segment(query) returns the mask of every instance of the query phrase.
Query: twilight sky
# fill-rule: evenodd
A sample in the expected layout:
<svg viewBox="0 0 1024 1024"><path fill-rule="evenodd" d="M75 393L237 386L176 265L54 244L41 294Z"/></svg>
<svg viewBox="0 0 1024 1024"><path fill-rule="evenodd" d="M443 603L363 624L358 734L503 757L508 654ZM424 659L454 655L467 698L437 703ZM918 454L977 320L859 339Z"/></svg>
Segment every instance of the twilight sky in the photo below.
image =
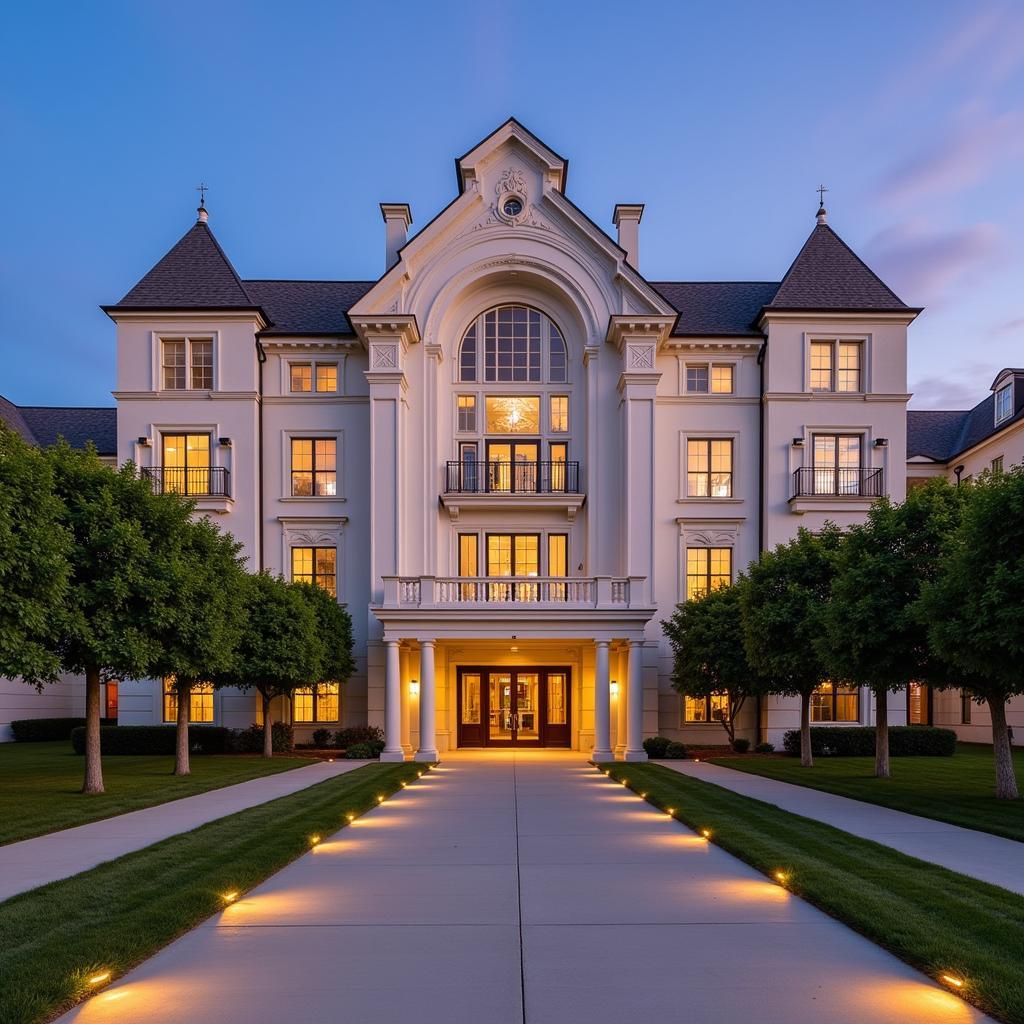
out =
<svg viewBox="0 0 1024 1024"><path fill-rule="evenodd" d="M774 2L563 3L335 2L65 2L4 4L0 19L0 115L4 154L0 167L6 226L0 245L0 393L20 404L113 404L114 326L97 307L120 298L193 222L199 180L210 185L211 226L242 277L376 278L384 268L380 201L408 201L419 228L455 195L454 159L512 114L571 162L567 194L607 231L615 202L646 202L639 269L651 279L779 280L813 226L817 184L825 182L831 224L909 304L928 307L911 330L910 378L915 407L966 408L982 398L999 367L1024 363L1024 3L863 0L849 4Z"/></svg>

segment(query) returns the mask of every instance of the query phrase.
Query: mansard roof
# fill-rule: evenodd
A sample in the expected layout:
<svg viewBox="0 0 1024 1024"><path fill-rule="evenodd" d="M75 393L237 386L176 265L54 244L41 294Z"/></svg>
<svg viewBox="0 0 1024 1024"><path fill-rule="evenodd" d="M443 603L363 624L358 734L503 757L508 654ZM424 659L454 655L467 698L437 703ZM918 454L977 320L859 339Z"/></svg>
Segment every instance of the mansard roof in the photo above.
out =
<svg viewBox="0 0 1024 1024"><path fill-rule="evenodd" d="M761 337L761 332L756 325L759 313L772 299L779 287L779 282L649 282L679 313L672 334L676 336L726 336Z"/></svg>
<svg viewBox="0 0 1024 1024"><path fill-rule="evenodd" d="M818 222L792 264L766 310L874 312L901 311L918 312L905 304L852 250L827 223Z"/></svg>
<svg viewBox="0 0 1024 1024"><path fill-rule="evenodd" d="M55 444L61 436L74 448L84 448L91 440L100 455L116 456L116 409L112 407L55 407L19 406L0 396L0 420L16 431L27 442L43 447Z"/></svg>

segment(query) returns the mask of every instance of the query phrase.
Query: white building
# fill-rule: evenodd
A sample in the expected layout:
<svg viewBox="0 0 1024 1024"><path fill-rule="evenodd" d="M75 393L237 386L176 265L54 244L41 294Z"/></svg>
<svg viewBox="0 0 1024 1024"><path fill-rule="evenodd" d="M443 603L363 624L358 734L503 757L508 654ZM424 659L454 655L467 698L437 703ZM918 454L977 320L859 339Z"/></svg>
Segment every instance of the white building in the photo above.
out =
<svg viewBox="0 0 1024 1024"><path fill-rule="evenodd" d="M243 543L251 565L332 588L353 616L359 669L341 690L279 701L275 714L309 731L367 722L387 728L387 759L411 752L427 760L455 746L548 745L640 758L642 738L657 733L698 744L726 742L712 705L683 701L670 687L671 658L660 624L689 593L730 581L761 550L832 519L842 526L860 519L876 495L905 495L907 328L917 316L837 237L821 208L809 238L780 282L662 282L645 280L638 249L642 205L615 206L615 239L585 216L565 194L567 161L512 119L457 160L458 193L411 239L409 206L382 203L387 269L377 282L241 280L213 236L203 208L195 225L108 313L117 325L117 458L134 460L160 486L184 490ZM741 735L776 742L799 722L797 701L773 698L746 709ZM256 718L254 696L224 691L193 696L193 718L244 727ZM155 722L172 716L159 682L121 684L120 722ZM870 695L824 686L814 701L814 720L874 722ZM891 722L905 722L907 695L892 695Z"/></svg>

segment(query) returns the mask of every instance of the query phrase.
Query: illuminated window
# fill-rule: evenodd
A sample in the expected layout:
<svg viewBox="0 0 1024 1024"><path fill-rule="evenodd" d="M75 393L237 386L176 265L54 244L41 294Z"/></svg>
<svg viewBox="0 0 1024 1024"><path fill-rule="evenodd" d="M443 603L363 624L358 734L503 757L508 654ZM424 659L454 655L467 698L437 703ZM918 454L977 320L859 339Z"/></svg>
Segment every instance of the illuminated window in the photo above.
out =
<svg viewBox="0 0 1024 1024"><path fill-rule="evenodd" d="M722 693L701 697L684 697L684 722L689 723L718 723L728 718L729 694Z"/></svg>
<svg viewBox="0 0 1024 1024"><path fill-rule="evenodd" d="M337 595L336 582L336 561L337 549L333 547L292 547L292 582L310 583L320 587L333 596Z"/></svg>
<svg viewBox="0 0 1024 1024"><path fill-rule="evenodd" d="M331 363L317 363L316 368L316 391L322 393L333 392L337 392L337 385L338 369L337 364Z"/></svg>
<svg viewBox="0 0 1024 1024"><path fill-rule="evenodd" d="M691 497L732 497L732 439L687 439L687 495Z"/></svg>
<svg viewBox="0 0 1024 1024"><path fill-rule="evenodd" d="M501 434L516 433L539 433L540 425L540 399L536 396L487 396L485 401L488 432Z"/></svg>
<svg viewBox="0 0 1024 1024"><path fill-rule="evenodd" d="M213 339L178 338L161 340L161 387L166 390L184 390L188 388L199 390L212 390L214 384L213 377Z"/></svg>
<svg viewBox="0 0 1024 1024"><path fill-rule="evenodd" d="M813 441L814 495L859 495L862 483L862 439L860 435L838 435L814 434Z"/></svg>
<svg viewBox="0 0 1024 1024"><path fill-rule="evenodd" d="M524 305L504 305L489 310L476 319L464 334L459 353L459 381L474 382L480 379L482 357L483 380L490 382L536 383L546 379L555 383L564 383L567 379L567 348L561 332L545 314Z"/></svg>
<svg viewBox="0 0 1024 1024"><path fill-rule="evenodd" d="M810 709L811 722L852 722L859 721L859 688L838 685L831 682L824 682L811 694Z"/></svg>
<svg viewBox="0 0 1024 1024"><path fill-rule="evenodd" d="M732 548L688 547L686 553L686 600L697 599L710 591L729 585L732 581Z"/></svg>
<svg viewBox="0 0 1024 1024"><path fill-rule="evenodd" d="M213 389L213 340L203 340L201 341L191 341L190 348L191 385L192 389L209 390Z"/></svg>
<svg viewBox="0 0 1024 1024"><path fill-rule="evenodd" d="M997 424L1010 417L1012 411L1013 383L1006 385L995 392L995 423Z"/></svg>
<svg viewBox="0 0 1024 1024"><path fill-rule="evenodd" d="M734 367L731 365L713 365L711 369L711 392L718 394L725 394L734 392Z"/></svg>
<svg viewBox="0 0 1024 1024"><path fill-rule="evenodd" d="M163 388L169 390L183 390L186 386L186 340L165 340L162 345Z"/></svg>
<svg viewBox="0 0 1024 1024"><path fill-rule="evenodd" d="M567 549L568 535L564 534L548 534L548 558L547 575L554 577L563 577L568 575L568 553Z"/></svg>
<svg viewBox="0 0 1024 1024"><path fill-rule="evenodd" d="M832 363L833 347L831 342L812 342L810 347L811 351L811 366L810 385L812 391L829 391L833 390L832 377Z"/></svg>
<svg viewBox="0 0 1024 1024"><path fill-rule="evenodd" d="M193 686L190 692L190 721L194 723L212 723L214 719L213 694L213 686L209 683L201 683ZM174 678L168 678L164 680L163 702L163 720L168 723L177 722L177 692L174 686Z"/></svg>
<svg viewBox="0 0 1024 1024"><path fill-rule="evenodd" d="M553 432L565 432L569 430L568 400L568 396L551 396L550 401L550 430Z"/></svg>
<svg viewBox="0 0 1024 1024"><path fill-rule="evenodd" d="M334 496L337 492L336 454L337 442L335 438L291 438L291 492L293 496Z"/></svg>
<svg viewBox="0 0 1024 1024"><path fill-rule="evenodd" d="M476 395L457 395L457 429L461 432L476 432Z"/></svg>
<svg viewBox="0 0 1024 1024"><path fill-rule="evenodd" d="M854 393L862 391L863 343L859 341L815 340L810 343L810 387L811 391Z"/></svg>
<svg viewBox="0 0 1024 1024"><path fill-rule="evenodd" d="M211 494L211 477L210 456L211 440L209 434L163 434L162 439L162 485L164 491L199 496Z"/></svg>
<svg viewBox="0 0 1024 1024"><path fill-rule="evenodd" d="M338 367L336 363L290 363L290 391L294 393L312 393L314 386L317 393L332 393L337 391Z"/></svg>
<svg viewBox="0 0 1024 1024"><path fill-rule="evenodd" d="M478 538L476 534L459 534L458 539L458 576L463 577L479 577L479 551ZM462 600L477 600L476 584L472 583L460 584L460 595Z"/></svg>
<svg viewBox="0 0 1024 1024"><path fill-rule="evenodd" d="M316 686L297 689L293 697L293 722L297 724L319 722L335 722L339 721L340 687L337 682L327 682Z"/></svg>
<svg viewBox="0 0 1024 1024"><path fill-rule="evenodd" d="M858 392L862 391L861 380L861 357L862 347L859 342L838 342L838 356L836 390L840 392Z"/></svg>
<svg viewBox="0 0 1024 1024"><path fill-rule="evenodd" d="M293 363L290 367L290 390L295 393L307 393L312 391L313 371L312 364L306 363Z"/></svg>

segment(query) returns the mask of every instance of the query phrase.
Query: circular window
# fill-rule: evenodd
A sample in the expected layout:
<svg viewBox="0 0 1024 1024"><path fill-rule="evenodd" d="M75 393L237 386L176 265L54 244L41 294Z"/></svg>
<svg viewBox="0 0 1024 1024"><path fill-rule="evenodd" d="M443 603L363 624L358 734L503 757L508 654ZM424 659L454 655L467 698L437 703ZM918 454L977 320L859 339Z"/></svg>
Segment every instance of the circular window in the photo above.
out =
<svg viewBox="0 0 1024 1024"><path fill-rule="evenodd" d="M508 217L515 217L521 214L523 210L523 204L521 200L514 197L509 197L503 202L502 209L504 214Z"/></svg>

